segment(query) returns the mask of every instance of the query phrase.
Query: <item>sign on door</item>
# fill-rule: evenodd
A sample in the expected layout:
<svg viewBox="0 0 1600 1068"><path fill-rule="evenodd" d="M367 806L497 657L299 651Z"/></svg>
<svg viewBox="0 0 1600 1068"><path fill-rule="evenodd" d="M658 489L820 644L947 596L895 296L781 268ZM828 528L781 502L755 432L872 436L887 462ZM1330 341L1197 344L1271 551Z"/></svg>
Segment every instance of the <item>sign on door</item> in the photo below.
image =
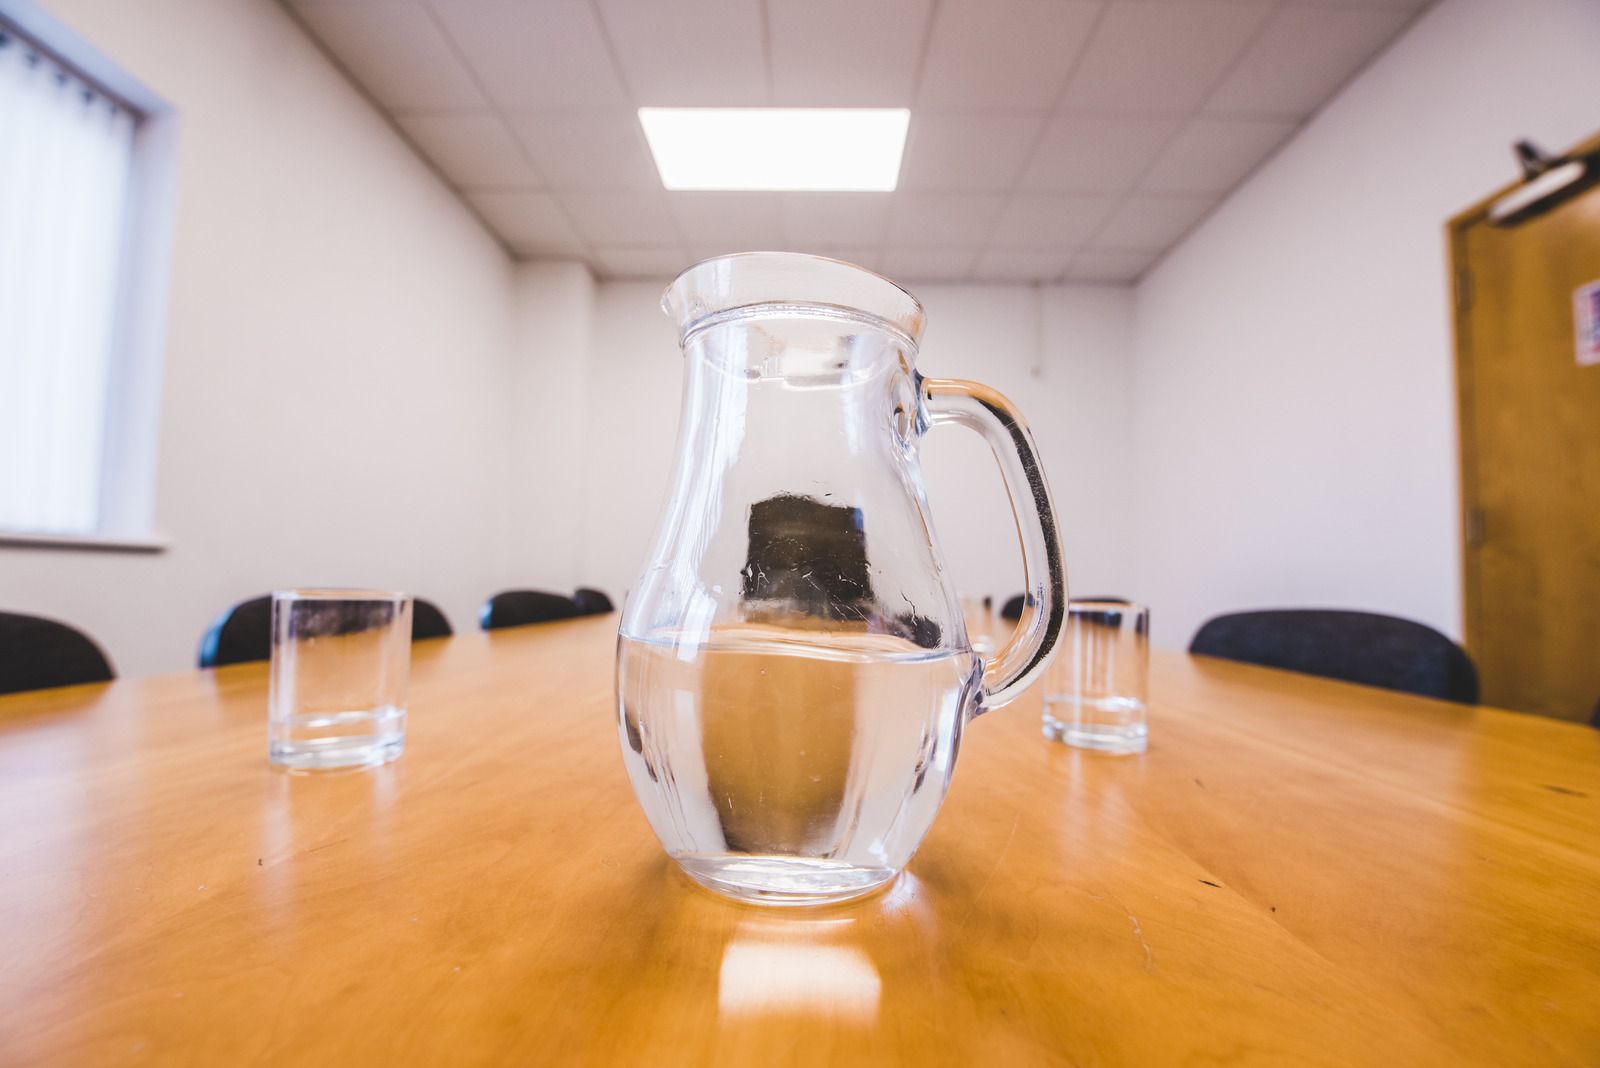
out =
<svg viewBox="0 0 1600 1068"><path fill-rule="evenodd" d="M1589 366L1600 365L1600 280L1579 287L1574 294L1576 361L1579 366Z"/></svg>

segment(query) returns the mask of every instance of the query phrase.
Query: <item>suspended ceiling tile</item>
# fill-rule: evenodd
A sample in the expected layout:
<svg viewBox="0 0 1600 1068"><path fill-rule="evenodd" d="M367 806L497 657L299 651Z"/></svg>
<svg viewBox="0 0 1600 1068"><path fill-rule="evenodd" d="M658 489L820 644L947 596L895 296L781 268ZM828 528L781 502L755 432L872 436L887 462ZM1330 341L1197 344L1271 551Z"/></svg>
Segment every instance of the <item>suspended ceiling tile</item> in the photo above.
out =
<svg viewBox="0 0 1600 1068"><path fill-rule="evenodd" d="M606 29L621 64L626 83L640 106L699 106L736 107L766 106L769 100L760 0L597 0Z"/></svg>
<svg viewBox="0 0 1600 1068"><path fill-rule="evenodd" d="M1120 192L1133 184L1182 124L1179 118L1140 116L1114 116L1064 112L1050 122L1032 159L1018 183L1025 189L1060 192Z"/></svg>
<svg viewBox="0 0 1600 1068"><path fill-rule="evenodd" d="M540 187L543 183L542 176L531 164L500 116L492 112L401 114L396 119L411 138L455 185L465 188L498 187Z"/></svg>
<svg viewBox="0 0 1600 1068"><path fill-rule="evenodd" d="M508 110L565 109L582 112L625 109L630 106L594 12L586 0L433 0L433 11L496 105Z"/></svg>
<svg viewBox="0 0 1600 1068"><path fill-rule="evenodd" d="M809 250L814 254L843 261L876 272L881 271L882 251L874 247L830 246L820 246Z"/></svg>
<svg viewBox="0 0 1600 1068"><path fill-rule="evenodd" d="M894 194L890 212L889 245L901 247L938 247L979 246L985 242L1005 198L1000 194L903 192Z"/></svg>
<svg viewBox="0 0 1600 1068"><path fill-rule="evenodd" d="M1109 196L1086 195L1018 194L1009 201L1001 213L993 234L993 245L1003 247L1070 251L1086 243L1105 219L1115 200Z"/></svg>
<svg viewBox="0 0 1600 1068"><path fill-rule="evenodd" d="M1410 13L1414 14L1435 1L1433 0L1284 0L1284 7L1332 7L1361 8L1382 8Z"/></svg>
<svg viewBox="0 0 1600 1068"><path fill-rule="evenodd" d="M670 192L667 198L680 227L691 245L713 244L734 246L742 250L757 250L781 247L785 244L781 202L783 194L767 192Z"/></svg>
<svg viewBox="0 0 1600 1068"><path fill-rule="evenodd" d="M1302 117L1311 113L1403 28L1413 13L1402 6L1337 8L1317 7L1287 7L1278 11L1232 71L1206 102L1207 111Z"/></svg>
<svg viewBox="0 0 1600 1068"><path fill-rule="evenodd" d="M602 277L622 279L671 279L694 262L686 249L680 246L656 246L638 247L596 246L593 251L597 267Z"/></svg>
<svg viewBox="0 0 1600 1068"><path fill-rule="evenodd" d="M1100 11L1100 3L1083 0L945 0L938 6L921 75L918 105L936 109L1043 109L1053 104Z"/></svg>
<svg viewBox="0 0 1600 1068"><path fill-rule="evenodd" d="M380 4L297 4L299 16L367 91L388 109L480 108L487 104L467 66L461 61L427 9L419 2L399 2Z"/></svg>
<svg viewBox="0 0 1600 1068"><path fill-rule="evenodd" d="M926 113L914 111L901 170L900 188L915 190L1008 190L1013 186L1036 141L1044 121L1044 113Z"/></svg>
<svg viewBox="0 0 1600 1068"><path fill-rule="evenodd" d="M909 107L912 103L920 50L933 0L766 0L773 104L788 107Z"/></svg>
<svg viewBox="0 0 1600 1068"><path fill-rule="evenodd" d="M860 193L792 193L783 195L781 208L785 238L792 247L876 247L884 237L889 217L890 194L864 192Z"/></svg>
<svg viewBox="0 0 1600 1068"><path fill-rule="evenodd" d="M890 248L884 252L881 274L901 284L923 281L958 281L966 279L970 274L978 254L977 248L922 248L918 249Z"/></svg>
<svg viewBox="0 0 1600 1068"><path fill-rule="evenodd" d="M1070 253L1037 251L1019 249L991 248L979 257L972 276L974 280L986 282L1021 283L1053 281L1062 274L1070 257Z"/></svg>
<svg viewBox="0 0 1600 1068"><path fill-rule="evenodd" d="M1114 3L1107 9L1067 89L1063 102L1070 108L1125 112L1186 112L1199 105L1271 13L1272 3L1189 1L1182 3Z"/></svg>
<svg viewBox="0 0 1600 1068"><path fill-rule="evenodd" d="M568 191L560 194L560 199L583 238L590 243L623 246L671 245L682 243L684 238L667 203L665 192L635 191Z"/></svg>
<svg viewBox="0 0 1600 1068"><path fill-rule="evenodd" d="M660 180L635 114L628 112L583 114L539 112L507 114L508 125L552 188L576 190L616 190L620 189L661 190Z"/></svg>
<svg viewBox="0 0 1600 1068"><path fill-rule="evenodd" d="M1159 254L1153 252L1110 249L1087 249L1074 256L1065 273L1065 280L1094 283L1125 284L1136 280L1153 265Z"/></svg>
<svg viewBox="0 0 1600 1068"><path fill-rule="evenodd" d="M1190 120L1167 147L1139 184L1142 191L1221 194L1233 188L1293 132L1297 125L1294 120L1276 119L1219 118L1202 116Z"/></svg>
<svg viewBox="0 0 1600 1068"><path fill-rule="evenodd" d="M520 251L540 253L578 253L583 251L583 243L560 204L549 194L541 192L491 190L466 193L469 201L504 240Z"/></svg>
<svg viewBox="0 0 1600 1068"><path fill-rule="evenodd" d="M1094 238L1094 245L1123 249L1158 252L1169 248L1185 235L1218 202L1216 197L1195 196L1136 195L1125 200L1114 212Z"/></svg>
<svg viewBox="0 0 1600 1068"><path fill-rule="evenodd" d="M914 266L914 277L959 278L978 271L1024 275L1069 255L1068 272L1119 274L1169 248L1279 142L1427 5L1420 0L700 0L288 0L302 20L512 247L528 255L585 255L597 271L642 270L653 250L684 249L688 256L760 247L855 251L892 270ZM673 200L662 190L634 111L642 104L912 106L913 119L898 191L890 194L792 194L731 200ZM1120 204L1104 222L1093 213Z"/></svg>

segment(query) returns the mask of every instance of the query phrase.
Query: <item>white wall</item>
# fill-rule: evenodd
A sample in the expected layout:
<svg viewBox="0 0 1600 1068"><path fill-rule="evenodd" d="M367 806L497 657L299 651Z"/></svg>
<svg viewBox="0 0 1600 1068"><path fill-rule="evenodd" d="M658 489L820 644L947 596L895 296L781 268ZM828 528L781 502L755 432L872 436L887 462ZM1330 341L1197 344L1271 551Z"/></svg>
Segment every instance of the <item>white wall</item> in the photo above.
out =
<svg viewBox="0 0 1600 1068"><path fill-rule="evenodd" d="M512 400L512 462L507 496L512 508L507 586L568 592L584 582L585 447L592 437L587 421L591 354L596 317L595 284L586 266L575 262L528 263L517 270L515 285L515 350L510 392Z"/></svg>
<svg viewBox="0 0 1600 1068"><path fill-rule="evenodd" d="M1554 150L1566 147L1600 128L1600 4L1593 0L1445 0L1426 14L1144 281L1137 292L1137 561L1141 596L1153 605L1155 641L1181 646L1206 616L1231 609L1272 605L1361 607L1409 616L1459 636L1461 607L1454 385L1445 221L1514 177L1509 143L1525 135Z"/></svg>
<svg viewBox="0 0 1600 1068"><path fill-rule="evenodd" d="M562 589L587 581L618 595L633 582L661 504L676 426L682 368L656 283L595 284L577 264L510 266L499 248L275 5L257 0L50 0L51 11L177 106L182 118L173 285L166 357L157 517L173 548L155 557L0 547L0 604L62 616L98 635L126 675L187 667L204 624L227 603L279 585L329 583L407 587L435 599L465 628L487 592L513 584ZM1138 288L928 286L924 373L984 379L1012 395L1035 427L1065 524L1073 590L1134 595L1154 604L1157 642L1180 645L1207 614L1256 604L1318 604L1376 607L1459 632L1454 408L1443 222L1511 176L1507 143L1521 135L1561 148L1600 127L1600 5L1590 0L1442 0ZM1020 585L1009 510L982 442L951 428L928 438L924 461L945 554L963 590L1006 594Z"/></svg>
<svg viewBox="0 0 1600 1068"><path fill-rule="evenodd" d="M1132 587L1132 293L1127 288L911 286L927 307L929 321L918 366L927 375L981 379L1011 395L1033 426L1065 526L1070 577L1075 590L1112 593ZM676 434L683 371L673 325L658 307L663 282L602 283L597 294L587 422L587 493L583 577L617 596L636 580L664 500ZM924 465L938 534L957 585L970 593L1008 594L1022 589L1015 528L992 455L978 436L943 427L925 440Z"/></svg>
<svg viewBox="0 0 1600 1068"><path fill-rule="evenodd" d="M277 586L331 584L407 588L436 600L459 626L471 626L477 605L505 577L507 449L513 395L506 390L513 342L512 268L500 248L275 4L258 0L47 0L49 11L173 104L180 116L177 214L163 391L156 516L172 548L154 556L0 548L0 605L58 616L82 625L104 643L123 675L191 667L203 628L225 605Z"/></svg>
<svg viewBox="0 0 1600 1068"><path fill-rule="evenodd" d="M1133 422L1133 295L1127 287L913 286L928 309L928 326L918 365L926 375L975 379L999 388L1018 406L1036 437L1063 531L1072 594L1129 594L1135 583L1132 543L1134 458L1130 439ZM924 470L944 552L958 586L966 591L1007 595L1021 591L1021 567L1014 521L990 451L979 438L953 427L940 429L925 438Z"/></svg>
<svg viewBox="0 0 1600 1068"><path fill-rule="evenodd" d="M657 305L666 280L659 282L616 282L599 284L595 299L593 345L587 364L588 375L585 450L571 459L583 467L585 488L581 582L605 590L619 605L641 570L670 476L682 384L682 363L673 326Z"/></svg>

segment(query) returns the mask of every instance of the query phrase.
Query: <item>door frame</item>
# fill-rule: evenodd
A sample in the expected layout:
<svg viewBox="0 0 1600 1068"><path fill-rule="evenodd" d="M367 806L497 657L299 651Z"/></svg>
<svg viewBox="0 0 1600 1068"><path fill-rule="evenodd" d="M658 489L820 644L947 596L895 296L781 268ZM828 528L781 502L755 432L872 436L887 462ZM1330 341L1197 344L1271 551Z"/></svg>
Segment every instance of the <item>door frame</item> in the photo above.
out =
<svg viewBox="0 0 1600 1068"><path fill-rule="evenodd" d="M1464 644L1469 652L1476 652L1483 636L1478 614L1482 596L1470 555L1476 541L1481 540L1481 515L1474 496L1477 468L1476 443L1468 434L1474 412L1470 378L1466 372L1471 350L1470 314L1473 294L1465 263L1466 232L1472 226L1484 223L1492 205L1508 194L1528 183L1520 178L1504 184L1446 222L1449 262L1453 356L1452 369L1455 379L1457 427L1458 531L1462 579L1462 616ZM1562 156L1588 155L1600 150L1600 132L1568 148Z"/></svg>

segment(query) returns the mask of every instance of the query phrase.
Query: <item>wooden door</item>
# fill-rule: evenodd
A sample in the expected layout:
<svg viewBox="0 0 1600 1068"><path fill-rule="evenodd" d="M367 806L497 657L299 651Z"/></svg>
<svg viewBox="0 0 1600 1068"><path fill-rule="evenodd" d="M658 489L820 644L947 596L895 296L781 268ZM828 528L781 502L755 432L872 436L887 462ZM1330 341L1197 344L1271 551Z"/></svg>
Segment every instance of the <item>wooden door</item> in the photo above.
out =
<svg viewBox="0 0 1600 1068"><path fill-rule="evenodd" d="M1588 720L1600 701L1600 363L1586 362L1580 324L1600 309L1600 296L1580 314L1576 302L1585 286L1600 285L1600 186L1595 186L1535 217L1509 227L1488 222L1488 201L1451 222L1451 243L1455 275L1462 476L1467 647L1479 667L1485 703L1572 720Z"/></svg>

